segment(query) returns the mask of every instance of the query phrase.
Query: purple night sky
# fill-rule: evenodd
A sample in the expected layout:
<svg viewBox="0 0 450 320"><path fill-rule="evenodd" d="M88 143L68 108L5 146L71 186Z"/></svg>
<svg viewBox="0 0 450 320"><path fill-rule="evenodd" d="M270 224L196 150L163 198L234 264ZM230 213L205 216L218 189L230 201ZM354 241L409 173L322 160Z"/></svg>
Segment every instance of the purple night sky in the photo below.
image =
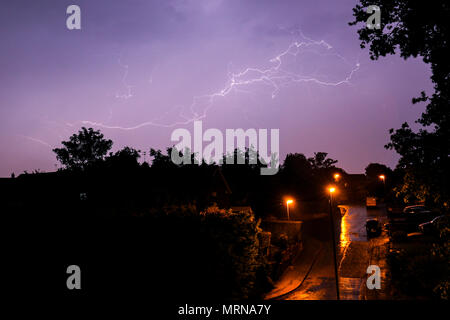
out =
<svg viewBox="0 0 450 320"><path fill-rule="evenodd" d="M360 49L356 26L348 26L356 0L160 0L156 1L134 0L125 1L97 0L41 0L37 1L7 0L0 4L0 32L2 44L0 54L0 120L0 176L4 177L36 169L54 172L57 161L52 150L83 126L99 129L114 142L113 151L126 145L147 151L150 147L164 149L171 145L170 136L175 128L186 128L192 132L194 117L202 116L204 130L208 128L280 129L280 159L292 151L310 156L319 150L340 161L336 164L351 173L362 172L369 162L381 162L393 167L397 160L396 153L382 148L389 139L388 128L398 128L405 121L413 123L424 109L424 104L411 105L411 98L431 89L430 70L420 59L405 61L396 55L372 62L367 51ZM72 3L81 7L82 30L67 30L66 25L66 9ZM296 41L303 46L285 52Z"/></svg>

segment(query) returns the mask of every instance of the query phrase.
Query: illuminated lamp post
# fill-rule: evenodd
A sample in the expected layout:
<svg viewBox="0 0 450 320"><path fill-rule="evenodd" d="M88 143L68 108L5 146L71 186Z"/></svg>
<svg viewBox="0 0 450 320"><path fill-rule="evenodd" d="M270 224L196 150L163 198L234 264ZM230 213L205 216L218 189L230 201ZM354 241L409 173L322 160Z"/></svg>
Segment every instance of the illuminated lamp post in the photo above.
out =
<svg viewBox="0 0 450 320"><path fill-rule="evenodd" d="M337 300L340 300L339 287L338 273L337 262L337 255L336 250L335 235L334 222L333 224L334 219L333 218L332 207L333 193L337 192L335 187L329 187L328 192L329 190L330 218L331 231L333 247L334 262L335 278L336 292Z"/></svg>
<svg viewBox="0 0 450 320"><path fill-rule="evenodd" d="M290 220L290 218L289 205L293 203L293 200L292 199L288 199L287 201L286 199L287 214L288 220Z"/></svg>

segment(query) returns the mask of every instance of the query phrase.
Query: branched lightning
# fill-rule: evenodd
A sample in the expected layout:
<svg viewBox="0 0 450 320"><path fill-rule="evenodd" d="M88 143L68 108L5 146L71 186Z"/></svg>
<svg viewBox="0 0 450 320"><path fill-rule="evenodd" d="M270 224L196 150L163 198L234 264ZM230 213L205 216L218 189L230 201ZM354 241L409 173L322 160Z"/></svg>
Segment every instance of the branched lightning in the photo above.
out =
<svg viewBox="0 0 450 320"><path fill-rule="evenodd" d="M47 147L52 148L52 147L49 143L37 138L32 137L24 135L19 134L17 135L21 137L37 143Z"/></svg>
<svg viewBox="0 0 450 320"><path fill-rule="evenodd" d="M127 83L127 79L129 71L129 66L125 64L122 64L121 59L122 58L119 58L118 62L124 69L124 73L122 79L122 83L123 85L126 89L126 93L122 94L116 93L116 95L115 97L120 99L124 99L126 100L132 97L133 97L132 88L134 87Z"/></svg>
<svg viewBox="0 0 450 320"><path fill-rule="evenodd" d="M282 87L296 83L312 83L324 86L337 86L350 83L354 73L358 71L360 67L360 63L352 64L348 63L345 58L334 51L332 46L323 40L317 41L308 38L301 34L303 41L295 41L291 42L288 48L269 60L271 67L265 68L248 67L237 73L229 72L226 84L219 90L210 94L198 96L194 96L191 104L186 107L181 107L178 116L182 119L165 125L161 120L164 116L132 126L127 127L107 125L102 123L87 120L81 121L84 125L88 125L110 129L133 130L148 126L171 127L188 124L198 120L204 119L217 98L224 98L232 92L240 92L246 90L243 88L256 84L261 84L271 88L271 97L274 99ZM307 75L287 70L284 67L283 61L290 56L297 59L300 53L306 52L311 52L320 56L333 56L345 62L349 67L348 73L342 79L335 81L326 81L315 76ZM128 65L122 65L125 69L125 73L122 81L128 92L124 95L116 95L116 97L127 99L133 96L131 89L133 87L126 84L126 78L128 74ZM319 47L327 53L321 53L316 50Z"/></svg>

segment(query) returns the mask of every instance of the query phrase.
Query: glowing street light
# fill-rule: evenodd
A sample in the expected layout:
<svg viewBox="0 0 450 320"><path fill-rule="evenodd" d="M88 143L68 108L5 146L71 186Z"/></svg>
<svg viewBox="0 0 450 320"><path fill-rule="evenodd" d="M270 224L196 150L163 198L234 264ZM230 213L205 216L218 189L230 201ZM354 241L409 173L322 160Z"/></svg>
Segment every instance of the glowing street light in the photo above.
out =
<svg viewBox="0 0 450 320"><path fill-rule="evenodd" d="M386 178L385 175L379 175L379 179L382 180L383 184L383 191L385 197L386 195L386 187L385 182Z"/></svg>
<svg viewBox="0 0 450 320"><path fill-rule="evenodd" d="M339 287L338 275L337 260L336 248L335 237L335 232L333 220L332 207L332 199L333 199L332 195L336 192L336 188L332 186L328 188L329 194L330 214L330 222L332 238L333 246L334 262L335 276L336 294L337 300L340 300Z"/></svg>
<svg viewBox="0 0 450 320"><path fill-rule="evenodd" d="M290 220L289 209L289 205L293 203L293 200L292 199L288 199L287 201L286 199L287 214L288 220Z"/></svg>
<svg viewBox="0 0 450 320"><path fill-rule="evenodd" d="M338 181L340 177L340 174L336 173L335 175L334 173L334 177L335 181Z"/></svg>

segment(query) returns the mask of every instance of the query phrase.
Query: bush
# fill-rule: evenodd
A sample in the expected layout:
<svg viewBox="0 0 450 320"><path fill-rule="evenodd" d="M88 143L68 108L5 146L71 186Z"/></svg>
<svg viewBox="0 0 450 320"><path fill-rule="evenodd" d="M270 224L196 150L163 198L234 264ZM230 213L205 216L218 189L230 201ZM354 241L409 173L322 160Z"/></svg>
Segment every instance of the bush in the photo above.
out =
<svg viewBox="0 0 450 320"><path fill-rule="evenodd" d="M282 251L287 249L289 244L289 238L287 234L285 233L281 233L278 238L274 240L274 244L278 246Z"/></svg>
<svg viewBox="0 0 450 320"><path fill-rule="evenodd" d="M448 215L444 219L439 222L437 227L439 232L439 239L437 243L433 244L432 254L444 263L444 270L443 275L438 283L434 289L434 293L438 295L442 299L448 300L448 297L450 289L450 229L450 219Z"/></svg>
<svg viewBox="0 0 450 320"><path fill-rule="evenodd" d="M201 213L201 223L206 240L211 242L214 248L215 267L222 276L221 282L224 286L226 297L237 299L256 297L263 293L257 290L265 287L264 283L266 280L267 268L265 257L260 255L258 236L262 231L259 227L259 225L252 213L244 212L234 213L229 210L225 210L214 207L210 207Z"/></svg>
<svg viewBox="0 0 450 320"><path fill-rule="evenodd" d="M449 296L450 286L450 281L446 280L445 280L441 282L435 287L434 292L436 294L442 299L444 300L448 300Z"/></svg>
<svg viewBox="0 0 450 320"><path fill-rule="evenodd" d="M391 251L388 255L388 260L394 284L401 292L410 296L421 296L432 297L432 291L437 282L437 267L438 261L428 252L412 252L404 250L399 250L397 251Z"/></svg>
<svg viewBox="0 0 450 320"><path fill-rule="evenodd" d="M440 231L440 238L431 246L424 249L411 248L408 250L391 250L386 258L389 265L394 283L400 291L410 296L419 296L433 298L448 299L449 285L450 258L448 234L449 236L448 218L445 223L441 223L438 227ZM393 238L396 234L394 231Z"/></svg>
<svg viewBox="0 0 450 320"><path fill-rule="evenodd" d="M269 289L268 268L265 257L260 254L258 236L262 231L252 214L243 212L236 213L211 206L199 214L194 207L168 207L162 212L152 213L152 224L159 237L158 243L165 248L161 252L169 252L174 258L169 261L158 261L158 263L175 265L176 275L171 272L168 276L177 288L177 293L182 297L188 296L192 298L207 299L236 299L259 298Z"/></svg>

